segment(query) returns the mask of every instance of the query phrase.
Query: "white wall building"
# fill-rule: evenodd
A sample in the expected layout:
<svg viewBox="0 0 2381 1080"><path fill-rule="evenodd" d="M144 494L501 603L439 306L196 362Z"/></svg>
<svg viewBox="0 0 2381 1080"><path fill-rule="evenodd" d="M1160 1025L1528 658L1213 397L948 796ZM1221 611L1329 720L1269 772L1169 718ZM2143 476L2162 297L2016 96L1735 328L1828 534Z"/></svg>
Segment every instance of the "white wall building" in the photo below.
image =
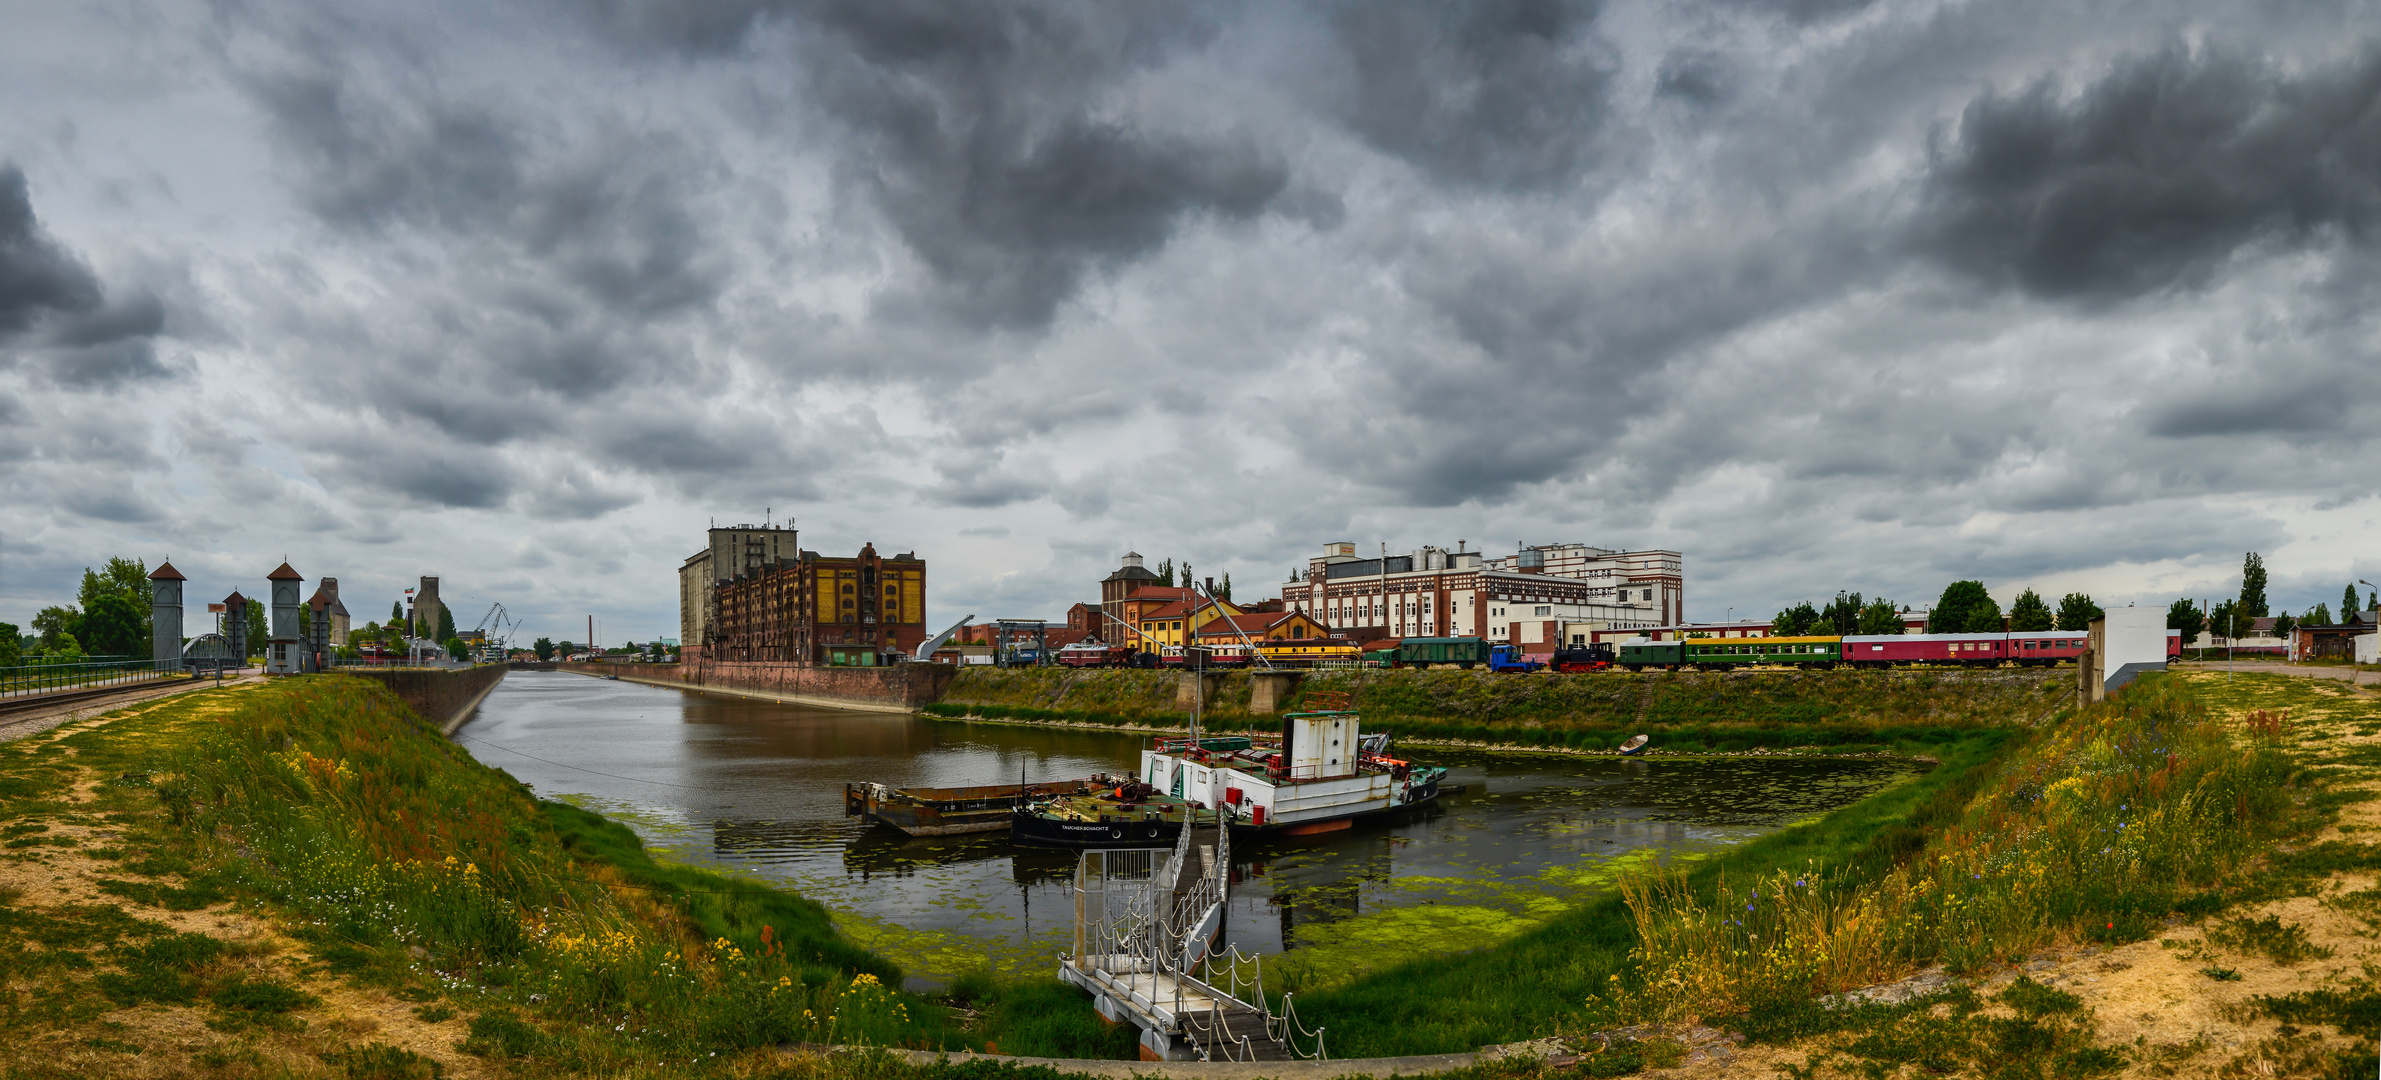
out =
<svg viewBox="0 0 2381 1080"><path fill-rule="evenodd" d="M1563 642L1567 626L1586 624L1616 629L1659 624L1664 604L1680 603L1676 580L1677 552L1628 553L1632 562L1653 567L1625 570L1611 559L1569 558L1560 565L1572 574L1549 573L1544 560L1515 557L1513 569L1496 569L1482 553L1429 546L1402 554L1360 559L1352 542L1332 542L1310 564L1303 578L1283 585L1284 607L1305 613L1335 630L1367 630L1386 636L1473 636L1550 650Z"/></svg>
<svg viewBox="0 0 2381 1080"><path fill-rule="evenodd" d="M1683 622L1683 554L1659 549L1636 551L1605 549L1573 542L1522 548L1513 555L1485 559L1488 569L1505 572L1536 573L1585 581L1593 587L1592 598L1601 603L1651 607L1655 624Z"/></svg>

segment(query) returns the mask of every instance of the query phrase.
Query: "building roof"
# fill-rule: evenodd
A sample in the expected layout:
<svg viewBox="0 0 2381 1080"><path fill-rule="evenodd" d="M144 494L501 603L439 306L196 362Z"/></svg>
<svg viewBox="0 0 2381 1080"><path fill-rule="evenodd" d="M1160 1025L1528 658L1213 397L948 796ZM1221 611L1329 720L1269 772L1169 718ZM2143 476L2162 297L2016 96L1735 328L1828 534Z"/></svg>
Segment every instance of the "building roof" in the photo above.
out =
<svg viewBox="0 0 2381 1080"><path fill-rule="evenodd" d="M1302 612L1285 611L1281 612L1254 612L1219 617L1201 625L1199 632L1200 636L1237 636L1242 633L1252 637L1259 636L1289 620L1304 617ZM1319 624L1317 620L1307 617L1306 621Z"/></svg>
<svg viewBox="0 0 2381 1080"><path fill-rule="evenodd" d="M148 576L152 580L173 580L178 581L187 580L185 576L172 567L170 560L163 563Z"/></svg>
<svg viewBox="0 0 2381 1080"><path fill-rule="evenodd" d="M268 580L303 580L303 576L292 568L288 563L284 562L268 575Z"/></svg>
<svg viewBox="0 0 2381 1080"><path fill-rule="evenodd" d="M1185 599L1170 601L1157 608L1142 612L1140 616L1142 620L1185 618L1203 610L1213 611L1202 598L1195 602ZM1232 606L1226 601L1226 611Z"/></svg>
<svg viewBox="0 0 2381 1080"><path fill-rule="evenodd" d="M247 602L247 598L235 590L234 592L228 595L223 602L227 606L234 604L243 604Z"/></svg>
<svg viewBox="0 0 2381 1080"><path fill-rule="evenodd" d="M1123 566L1105 578L1102 582L1121 581L1155 581L1160 580L1159 576L1143 567L1135 566Z"/></svg>
<svg viewBox="0 0 2381 1080"><path fill-rule="evenodd" d="M1193 589L1177 586L1154 585L1141 587L1129 599L1161 599L1185 602L1197 601L1204 602L1204 598Z"/></svg>

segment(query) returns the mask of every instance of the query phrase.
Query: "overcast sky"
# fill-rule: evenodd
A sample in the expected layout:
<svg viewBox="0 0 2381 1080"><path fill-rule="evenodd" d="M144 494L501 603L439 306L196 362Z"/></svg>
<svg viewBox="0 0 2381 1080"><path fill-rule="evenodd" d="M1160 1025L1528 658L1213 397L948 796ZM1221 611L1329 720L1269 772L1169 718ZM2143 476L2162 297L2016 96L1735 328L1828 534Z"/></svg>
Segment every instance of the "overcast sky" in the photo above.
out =
<svg viewBox="0 0 2381 1080"><path fill-rule="evenodd" d="M1059 616L1131 549L1233 575L1241 598L1268 594L1319 545L1582 543L1685 551L1690 618L1761 613L1847 588L1925 604L1951 579L2144 603L2233 592L2244 551L2264 552L2278 605L2334 604L2351 577L2381 578L2381 13L2369 4L1774 2L1205 4L702 0L386 4L0 0L0 619L22 624L110 554L175 560L199 600L257 590L285 555L308 578L334 574L360 620L430 572L465 626L499 600L537 632L576 639L591 613L609 642L676 632L675 569L708 524L794 517L806 548L917 552L930 562L930 617Z"/></svg>

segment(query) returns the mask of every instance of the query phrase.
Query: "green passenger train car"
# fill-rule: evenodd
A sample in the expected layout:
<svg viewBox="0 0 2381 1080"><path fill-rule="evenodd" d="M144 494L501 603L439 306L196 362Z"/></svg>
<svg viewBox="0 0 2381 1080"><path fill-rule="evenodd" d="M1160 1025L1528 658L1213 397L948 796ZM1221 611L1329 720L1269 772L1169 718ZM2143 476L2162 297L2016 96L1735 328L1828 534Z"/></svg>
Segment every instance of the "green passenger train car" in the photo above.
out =
<svg viewBox="0 0 2381 1080"><path fill-rule="evenodd" d="M1399 665L1424 668L1437 664L1452 664L1465 669L1489 662L1491 647L1485 639L1478 637L1407 637L1398 644L1396 661Z"/></svg>
<svg viewBox="0 0 2381 1080"><path fill-rule="evenodd" d="M1618 651L1618 663L1631 671L1640 671L1649 666L1675 670L1682 662L1682 642L1676 640L1666 641L1651 641L1633 640L1620 645Z"/></svg>
<svg viewBox="0 0 2381 1080"><path fill-rule="evenodd" d="M1653 666L1673 670L1687 666L1707 670L1723 670L1752 665L1780 665L1831 668L1842 661L1841 638L1830 636L1791 637L1691 638L1680 641L1626 643L1619 648L1619 663L1635 672Z"/></svg>

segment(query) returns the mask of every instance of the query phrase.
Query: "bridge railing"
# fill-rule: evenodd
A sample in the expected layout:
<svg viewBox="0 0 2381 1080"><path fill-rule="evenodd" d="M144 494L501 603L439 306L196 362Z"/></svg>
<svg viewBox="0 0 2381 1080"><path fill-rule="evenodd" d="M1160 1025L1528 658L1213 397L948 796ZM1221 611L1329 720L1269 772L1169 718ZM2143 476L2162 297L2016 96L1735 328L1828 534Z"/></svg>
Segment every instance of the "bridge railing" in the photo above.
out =
<svg viewBox="0 0 2381 1080"><path fill-rule="evenodd" d="M0 699L24 697L52 693L158 681L182 676L182 661L178 658L159 660L143 657L86 657L81 659L41 658L28 663L0 668Z"/></svg>

